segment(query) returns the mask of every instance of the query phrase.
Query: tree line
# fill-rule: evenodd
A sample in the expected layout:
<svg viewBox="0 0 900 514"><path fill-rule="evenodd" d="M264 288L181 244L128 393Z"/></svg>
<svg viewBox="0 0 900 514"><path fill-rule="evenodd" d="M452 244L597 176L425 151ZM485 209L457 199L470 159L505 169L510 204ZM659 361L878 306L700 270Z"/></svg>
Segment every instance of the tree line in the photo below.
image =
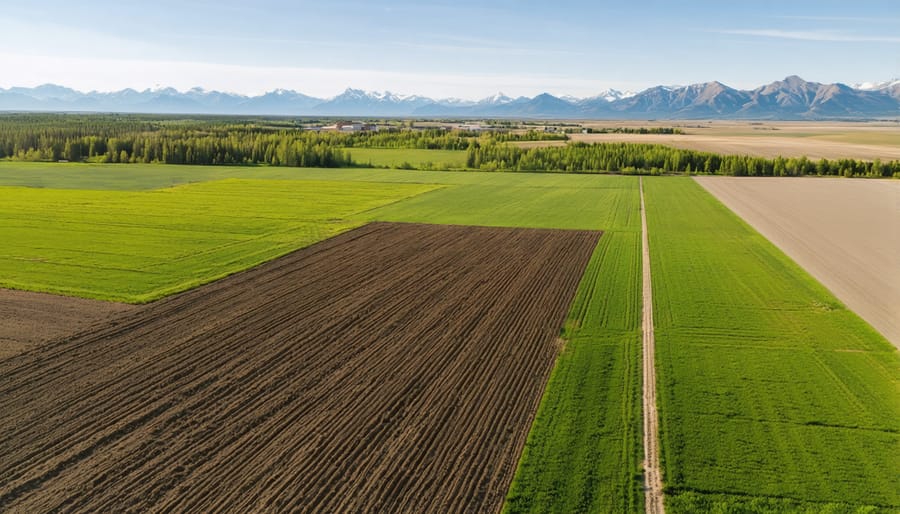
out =
<svg viewBox="0 0 900 514"><path fill-rule="evenodd" d="M279 166L335 167L353 165L347 148L400 148L465 150L479 133L468 131L449 131L438 129L346 133L342 132L305 130L284 120L260 120L149 118L139 115L71 115L27 114L0 116L0 159L32 161L85 161L103 163L150 163L214 165L221 164L265 164Z"/></svg>
<svg viewBox="0 0 900 514"><path fill-rule="evenodd" d="M505 144L512 141L565 139L565 134L551 134L532 130L522 133L433 129L344 132L304 130L300 120L280 119L241 119L213 117L190 119L176 117L137 115L82 115L18 114L0 116L0 159L36 161L83 161L103 163L155 163L209 165L265 165L303 167L342 167L359 165L352 160L352 148L390 148L467 150L467 168L494 171L659 173L699 173L744 176L784 176L817 175L881 177L900 176L900 161L869 161L850 159L765 158L742 155L722 155L651 144L617 143L572 143L559 147L526 148Z"/></svg>
<svg viewBox="0 0 900 514"><path fill-rule="evenodd" d="M900 176L900 161L866 161L853 159L819 160L815 161L802 157L793 158L777 157L772 159L742 155L723 155L707 152L679 149L661 145L625 143L571 143L562 147L524 148L501 144L471 145L467 153L467 168L496 171L570 172L617 172L629 174L696 173L742 176L784 176L825 175L855 177L883 177Z"/></svg>

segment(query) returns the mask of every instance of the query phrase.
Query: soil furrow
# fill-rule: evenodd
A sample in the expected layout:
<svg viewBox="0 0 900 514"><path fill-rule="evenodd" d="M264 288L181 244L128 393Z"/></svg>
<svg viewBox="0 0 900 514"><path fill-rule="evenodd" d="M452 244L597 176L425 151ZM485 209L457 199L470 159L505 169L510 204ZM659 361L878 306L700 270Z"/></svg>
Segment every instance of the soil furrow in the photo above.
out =
<svg viewBox="0 0 900 514"><path fill-rule="evenodd" d="M9 415L0 418L0 510L85 512L92 511L291 511L492 512L500 509L557 350L555 343L583 271L600 235L596 232L373 223L209 285L115 315L77 333L0 361L0 408Z"/></svg>

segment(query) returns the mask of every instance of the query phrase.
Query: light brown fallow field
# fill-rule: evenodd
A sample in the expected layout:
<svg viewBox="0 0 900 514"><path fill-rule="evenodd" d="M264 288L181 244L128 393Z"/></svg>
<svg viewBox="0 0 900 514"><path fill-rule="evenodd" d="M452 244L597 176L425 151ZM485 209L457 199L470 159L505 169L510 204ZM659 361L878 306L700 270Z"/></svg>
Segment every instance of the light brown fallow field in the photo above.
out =
<svg viewBox="0 0 900 514"><path fill-rule="evenodd" d="M618 142L658 144L691 150L710 152L729 155L750 155L769 158L780 156L789 157L805 156L812 159L831 159L850 158L864 160L900 160L900 147L880 144L864 144L818 139L810 137L773 137L693 134L675 135L635 134L573 134L571 140L591 143L602 142Z"/></svg>
<svg viewBox="0 0 900 514"><path fill-rule="evenodd" d="M679 129L683 134L670 135L660 134L571 134L569 140L588 143L611 142L658 144L684 149L725 154L737 154L773 158L779 156L837 159L846 158L865 160L900 160L900 122L738 121L672 120L634 121L601 120L581 123L582 127L598 129L667 127ZM565 140L512 143L524 147L564 146Z"/></svg>

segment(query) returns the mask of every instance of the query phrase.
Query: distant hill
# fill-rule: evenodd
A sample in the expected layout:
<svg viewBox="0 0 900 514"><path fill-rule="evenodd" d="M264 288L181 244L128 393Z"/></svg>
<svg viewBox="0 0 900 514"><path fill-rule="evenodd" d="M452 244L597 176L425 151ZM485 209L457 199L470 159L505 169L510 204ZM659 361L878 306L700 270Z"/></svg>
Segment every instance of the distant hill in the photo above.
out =
<svg viewBox="0 0 900 514"><path fill-rule="evenodd" d="M583 119L758 119L791 120L838 118L859 119L900 117L900 80L845 85L808 82L796 75L750 90L738 90L716 81L677 87L656 86L637 93L608 90L587 98L559 97L546 93L530 98L524 97L514 98L498 93L478 101L455 99L433 99L416 95L400 95L389 92L371 92L349 88L333 98L316 98L291 90L279 89L255 97L196 88L183 92L170 88L149 89L142 91L127 89L115 92L80 92L60 85L47 84L32 88L15 87L0 90L0 111L65 111L182 114L223 114L368 117L485 117Z"/></svg>

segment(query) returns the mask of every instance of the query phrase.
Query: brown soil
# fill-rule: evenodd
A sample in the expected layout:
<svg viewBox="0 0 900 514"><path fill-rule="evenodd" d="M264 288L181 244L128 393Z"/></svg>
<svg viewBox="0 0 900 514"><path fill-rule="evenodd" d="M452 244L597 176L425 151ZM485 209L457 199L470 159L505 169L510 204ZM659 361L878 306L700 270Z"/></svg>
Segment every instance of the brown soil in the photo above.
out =
<svg viewBox="0 0 900 514"><path fill-rule="evenodd" d="M0 289L0 359L16 355L45 341L73 334L113 314L132 309L130 305L23 291Z"/></svg>
<svg viewBox="0 0 900 514"><path fill-rule="evenodd" d="M900 181L859 179L819 178L698 177L697 181L827 287L844 303L900 349Z"/></svg>
<svg viewBox="0 0 900 514"><path fill-rule="evenodd" d="M856 143L816 139L809 137L775 136L721 135L689 134L679 135L635 134L572 134L571 140L588 143L611 142L659 144L683 149L718 153L723 154L750 155L769 158L780 156L789 157L799 157L804 156L814 159L825 158L829 159L850 158L866 160L900 160L900 147L889 145Z"/></svg>
<svg viewBox="0 0 900 514"><path fill-rule="evenodd" d="M599 237L599 232L485 228L376 223L351 231L246 272L121 315L78 335L0 362L0 510L43 511L314 512L492 512L500 509L557 350L556 341L583 270Z"/></svg>
<svg viewBox="0 0 900 514"><path fill-rule="evenodd" d="M638 143L657 144L690 150L723 154L750 155L769 158L806 156L812 159L844 159L849 158L867 160L880 159L884 161L900 160L900 147L897 126L885 126L862 124L858 127L805 123L767 123L763 128L746 124L696 123L706 128L697 128L689 123L653 123L643 122L635 125L650 127L658 125L681 128L685 134L570 134L571 140L587 143ZM517 145L527 148L565 145L566 141L528 141ZM598 124L606 128L624 124L620 123Z"/></svg>

